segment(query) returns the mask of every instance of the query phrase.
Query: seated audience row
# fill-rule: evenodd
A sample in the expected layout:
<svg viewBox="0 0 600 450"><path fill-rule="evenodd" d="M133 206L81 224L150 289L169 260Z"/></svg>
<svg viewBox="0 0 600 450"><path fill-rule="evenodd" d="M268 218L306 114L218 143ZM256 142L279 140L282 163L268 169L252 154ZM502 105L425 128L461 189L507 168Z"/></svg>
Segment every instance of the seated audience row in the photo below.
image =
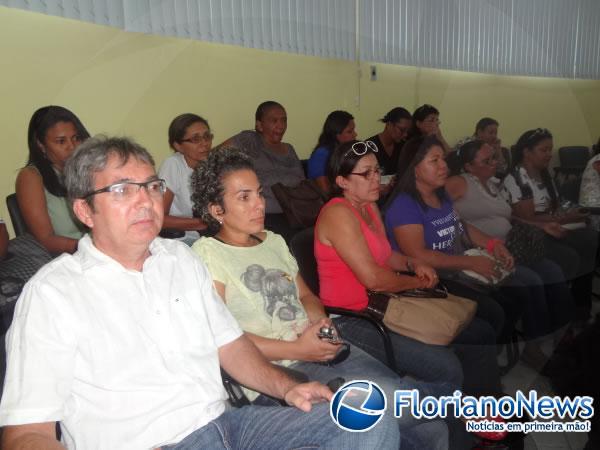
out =
<svg viewBox="0 0 600 450"><path fill-rule="evenodd" d="M32 278L18 301L14 320L7 337L7 374L0 406L3 449L10 450L25 448L64 448L56 439L56 422L60 422L63 444L68 448L166 448L180 450L195 448L233 449L252 448L270 449L319 447L325 449L399 448L399 431L392 414L385 414L375 428L365 433L348 433L329 418L330 389L318 382L300 383L284 371L269 363L239 326L218 297L204 263L184 243L156 238L163 222L165 182L157 177L151 155L136 143L121 138L91 138L79 147L64 167L66 189L77 218L91 230L79 241L78 252L55 259ZM261 406L227 409L220 371L220 366L244 385L296 407ZM443 430L428 436L444 440ZM427 448L417 440L412 448Z"/></svg>
<svg viewBox="0 0 600 450"><path fill-rule="evenodd" d="M12 443L41 430L42 440L50 439L53 420L60 420L69 442L92 442L94 425L83 408L64 412L65 416L15 418L43 398L43 391L64 377L119 390L118 379L97 380L62 364L75 358L86 333L63 320L76 318L79 324L91 323L83 311L74 310L57 297L41 306L42 291L62 292L57 280L68 275L78 287L62 296L75 293L97 304L98 297L120 298L94 278L94 293L83 294L84 279L76 282L82 261L112 261L144 276L171 273L163 253L189 263L184 284L203 298L200 313L183 298L189 315L161 325L182 327L172 344L189 356L198 350L187 346L199 337L185 334L194 323L219 318L229 335L211 329L209 354L251 390L248 395L256 404L272 405L272 395L304 409L310 409L301 398L328 399L332 394L319 384L296 384L287 374L271 367L264 359L277 362L322 383L338 376L376 380L390 396L395 388L416 388L429 395L445 395L458 388L475 395L501 393L495 343L503 340L522 314L528 341L525 354L540 368L545 360L535 340L569 324L574 303L564 279L572 280L577 303L587 314L597 236L582 223L588 217L577 210L563 211L548 171L553 136L545 129L527 131L516 144L514 166L501 185L495 184L501 150L496 122L479 122L489 144L474 139L449 156L460 170L450 179L446 159L449 148L441 133L438 110L427 104L417 109L412 118L411 139L402 145L410 113L396 107L383 118L385 129L371 141L357 141L353 117L345 111L334 111L327 118L308 171L333 197L322 209L315 227L314 248L319 271L320 298L310 291L279 232L289 238L290 231L270 188L277 181L293 186L305 177L293 147L283 142L288 117L282 105L269 101L258 106L254 131L244 131L224 143L242 150L211 149L213 135L206 119L190 113L175 117L169 129L169 143L175 153L164 162L157 177L151 156L137 144L123 139L92 138L73 152L90 135L72 112L54 105L36 111L29 127L30 161L17 178L17 198L32 234L54 253L74 252L84 230L91 232L79 242L79 252L54 261L52 270L43 270L19 302L16 312L31 308L39 314L18 316L9 340L9 381L0 407L9 426L5 442ZM477 301L477 315L448 347L431 345L393 332L392 340L400 373L395 374L386 367L380 339L374 328L357 319L327 317L322 304L360 311L368 305L367 291L391 292L436 286L439 275L452 293ZM27 329L34 325L72 330L60 336L39 335L33 345L42 350L51 341L65 354L43 368L59 377L39 384L34 374L21 370L30 364L19 343L32 339ZM545 258L517 265L504 243L516 219L544 231ZM448 440L446 424L403 417L397 423L406 448L446 448ZM131 442L161 445L187 441L186 435L214 419L233 427L246 420L259 424L258 412L219 417L222 409L201 422L133 438ZM171 369L163 350L150 351L140 335L128 333L133 343L122 351L100 351L102 357L119 365L126 351L147 353L159 374ZM218 297L207 291L204 267L182 244L154 239L162 226L187 232L182 241L192 246L209 268ZM396 183L381 216L378 206L383 165L395 168ZM54 398L56 404L91 399L103 403L94 389L80 392L75 385ZM500 289L469 285L456 276L467 269L488 280L506 277ZM275 383L259 382L230 363L246 353L245 368L255 365ZM140 412L141 422L125 416L104 442L113 442L120 426L144 427L155 405ZM352 343L322 341L317 335L322 327L329 327ZM491 257L463 255L466 238L475 246L487 249ZM241 337L238 327L219 304L220 296L249 338ZM46 324L44 317L55 307L67 311ZM212 369L199 375L213 384L221 380ZM116 332L102 322L92 330L99 335ZM359 446L358 441L331 433L328 437ZM140 333L153 324L148 309ZM158 414L181 414L181 404ZM172 291L172 287L148 283L148 288ZM397 442L388 421L381 427ZM152 298L152 306L160 316L160 301ZM132 311L122 313L124 331ZM308 427L309 418L298 421L298 427ZM111 279L128 280L115 272ZM40 395L25 398L29 390ZM65 197L74 200L72 211ZM88 369L96 371L92 357ZM275 407L273 416L284 417ZM123 400L115 393L115 404Z"/></svg>
<svg viewBox="0 0 600 450"><path fill-rule="evenodd" d="M213 153L196 171L193 178L194 204L196 213L217 232L213 237L201 238L192 248L202 257L211 273L216 290L244 331L266 358L307 375L310 379L325 382L340 376L346 380L363 379L374 381L386 392L389 402L393 403L393 392L397 389L419 389L422 395L449 395L461 385L449 383L435 385L401 379L384 365L356 347L349 347L350 353L344 360L323 366L322 361L334 361L340 350L341 341L329 342L318 338L321 327L330 327L340 319L328 319L320 300L309 289L299 273L298 267L285 242L280 236L264 229L265 198L251 159L239 150L225 149ZM447 449L446 429L444 423L422 422L404 415L399 421L402 439L408 439L411 433L415 448ZM267 397L251 391L249 397L262 405L271 403Z"/></svg>
<svg viewBox="0 0 600 450"><path fill-rule="evenodd" d="M337 147L330 160L330 179L335 197L321 209L315 229L315 254L318 266L321 299L325 305L357 310L366 309L368 301L367 290L389 292L434 286L438 281L436 272L417 258L409 258L391 249L376 203L379 197L380 170L375 154L377 149L371 142L352 141ZM495 334L489 323L476 318L453 342L458 357L452 349L428 344L394 333L391 338L398 358L397 364L400 371L427 381L451 381L462 386L466 392L476 394L500 392L499 374L495 358ZM369 324L359 319L341 317L335 322L345 337L383 361L385 357L378 332ZM396 271L414 271L415 275L402 275Z"/></svg>

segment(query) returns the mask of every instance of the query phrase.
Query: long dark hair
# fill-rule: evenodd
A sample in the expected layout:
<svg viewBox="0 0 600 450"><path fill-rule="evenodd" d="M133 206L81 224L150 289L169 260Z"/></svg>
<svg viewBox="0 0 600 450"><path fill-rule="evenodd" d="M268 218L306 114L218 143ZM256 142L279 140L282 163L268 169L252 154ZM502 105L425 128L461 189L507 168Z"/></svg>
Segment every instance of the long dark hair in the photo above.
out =
<svg viewBox="0 0 600 450"><path fill-rule="evenodd" d="M384 211L388 209L398 195L405 192L418 202L424 209L428 208L417 188L416 182L415 169L417 165L423 161L425 157L432 147L438 146L443 148L441 142L434 136L423 136L413 138L405 144L403 151L409 151L414 155L400 179L392 192L389 196L384 206ZM434 191L441 202L446 198L445 189L443 186Z"/></svg>
<svg viewBox="0 0 600 450"><path fill-rule="evenodd" d="M517 167L521 165L524 158L524 154L526 150L531 151L537 145L544 140L549 139L554 139L550 131L544 128L539 128L526 131L521 135L517 142L513 147L513 155L512 172L513 176L520 178ZM551 205L553 210L558 207L558 195L554 187L551 175L546 167L539 172L544 186L547 189L551 199ZM517 179L517 184L519 183L519 179Z"/></svg>
<svg viewBox="0 0 600 450"><path fill-rule="evenodd" d="M66 189L39 144L45 141L46 134L49 128L53 127L56 123L65 122L73 124L81 140L88 139L90 135L77 116L69 110L61 106L50 105L41 108L34 112L30 120L28 130L28 139L29 155L27 164L35 166L41 175L44 187L52 194L61 197L66 197Z"/></svg>
<svg viewBox="0 0 600 450"><path fill-rule="evenodd" d="M488 117L484 117L477 122L475 129L474 135L478 134L477 133L477 132L485 130L487 127L492 125L499 126L499 122L496 120L492 118Z"/></svg>
<svg viewBox="0 0 600 450"><path fill-rule="evenodd" d="M320 147L325 147L331 152L338 144L337 135L343 132L343 131L354 118L350 113L341 110L337 110L330 113L327 117L324 123L323 128L313 152Z"/></svg>

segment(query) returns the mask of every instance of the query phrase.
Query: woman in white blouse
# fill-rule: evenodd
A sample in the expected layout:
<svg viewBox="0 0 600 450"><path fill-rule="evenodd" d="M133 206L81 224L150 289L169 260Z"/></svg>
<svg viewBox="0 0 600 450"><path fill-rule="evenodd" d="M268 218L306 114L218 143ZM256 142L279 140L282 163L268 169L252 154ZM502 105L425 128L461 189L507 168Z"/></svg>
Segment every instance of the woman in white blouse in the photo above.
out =
<svg viewBox="0 0 600 450"><path fill-rule="evenodd" d="M560 206L560 200L548 169L552 158L553 136L547 129L540 128L526 131L515 144L514 151L513 168L504 180L504 186L508 193L513 215L543 228L547 235L545 242L546 255L560 265L567 280L573 280L572 288L577 307L578 318L586 319L590 314L593 273L595 265L597 242L597 233L585 224L587 217L578 208L563 210Z"/></svg>

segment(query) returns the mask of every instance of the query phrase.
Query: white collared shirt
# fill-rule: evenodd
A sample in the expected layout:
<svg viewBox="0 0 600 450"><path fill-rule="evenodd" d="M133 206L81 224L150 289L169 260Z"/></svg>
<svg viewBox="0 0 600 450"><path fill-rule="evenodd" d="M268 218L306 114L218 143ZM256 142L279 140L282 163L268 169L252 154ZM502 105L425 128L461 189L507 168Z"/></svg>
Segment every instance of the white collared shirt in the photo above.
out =
<svg viewBox="0 0 600 450"><path fill-rule="evenodd" d="M145 449L176 442L220 415L225 409L226 395L221 382L217 349L241 336L241 330L213 289L212 281L201 259L181 242L156 238L150 246L150 254L141 272L129 270L95 248L89 236L84 236L75 255L63 255L42 268L27 284L17 304L13 323L7 337L7 373L0 408L0 426L55 421L61 421L64 442L68 448L95 449Z"/></svg>

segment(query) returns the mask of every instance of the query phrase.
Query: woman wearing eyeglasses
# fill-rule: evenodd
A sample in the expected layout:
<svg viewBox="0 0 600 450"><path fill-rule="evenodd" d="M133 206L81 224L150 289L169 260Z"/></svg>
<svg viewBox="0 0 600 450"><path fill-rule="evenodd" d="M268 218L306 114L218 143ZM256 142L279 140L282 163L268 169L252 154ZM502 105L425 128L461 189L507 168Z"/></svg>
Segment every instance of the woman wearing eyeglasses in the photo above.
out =
<svg viewBox="0 0 600 450"><path fill-rule="evenodd" d="M578 318L586 319L590 315L592 285L597 245L597 233L584 223L588 215L576 208L566 209L561 206L559 197L549 172L549 165L552 158L553 136L547 129L539 128L527 131L521 136L515 145L513 167L503 182L508 193L513 215L528 222L535 224L546 232L545 248L547 257L555 261L560 265L567 280L573 280L572 291L577 307Z"/></svg>
<svg viewBox="0 0 600 450"><path fill-rule="evenodd" d="M211 149L213 136L208 123L204 118L192 113L186 113L178 116L171 122L168 132L169 145L175 153L164 161L159 170L159 176L167 182L167 190L164 196L164 219L163 228L185 231L185 235L181 239L189 245L199 238L201 232L205 230L206 226L202 220L193 216L190 183L190 178L194 170L200 162L206 159Z"/></svg>
<svg viewBox="0 0 600 450"><path fill-rule="evenodd" d="M40 108L32 116L29 124L28 133L29 158L26 166L19 173L16 180L16 194L19 208L29 231L50 253L55 255L65 252L72 253L76 250L78 240L83 234L85 228L74 218L72 210L67 200L62 173L66 160L80 143L89 137L89 133L76 115L64 107L52 105Z"/></svg>
<svg viewBox="0 0 600 450"><path fill-rule="evenodd" d="M331 156L329 171L334 197L322 209L316 224L314 245L318 268L321 299L324 305L362 311L368 304L367 290L387 292L394 292L416 288L431 287L438 283L437 274L431 267L391 249L376 203L379 197L380 168L375 155L377 148L372 142L352 141L338 147ZM476 345L460 346L456 355L452 349L444 346L429 345L393 332L392 337L399 371L427 381L448 381L463 385L461 361L473 382L463 386L471 394L500 391L499 378L494 352ZM380 360L385 362L385 355L379 334L370 324L358 319L343 317L336 322L345 337ZM494 332L488 324L475 318L456 339L455 343L493 344L495 340ZM416 276L400 275L395 271L414 271Z"/></svg>
<svg viewBox="0 0 600 450"><path fill-rule="evenodd" d="M449 156L448 163L454 175L448 178L445 188L461 218L494 238L505 241L512 227L512 211L500 182L495 176L498 165L497 152L490 144L479 140L473 140L464 144ZM526 342L521 359L536 369L542 368L548 358L543 352L541 346L542 340L568 323L572 316L573 300L560 267L554 262L545 258L523 264L516 264L514 276L503 287L508 293L519 298L524 309L522 319Z"/></svg>
<svg viewBox="0 0 600 450"><path fill-rule="evenodd" d="M428 104L424 104L415 110L412 117L412 126L408 132L407 141L418 137L435 136L440 143L445 155L449 153L451 150L444 137L440 128L441 121L439 119L440 114L437 108ZM401 178L415 155L410 150L411 147L406 147L399 158L397 169L397 181Z"/></svg>
<svg viewBox="0 0 600 450"><path fill-rule="evenodd" d="M308 178L315 180L318 185L324 192L328 192L330 187L326 172L327 164L330 156L336 146L345 142L354 140L357 136L354 118L351 114L345 111L334 111L327 116L323 128L318 140L318 142L308 161Z"/></svg>
<svg viewBox="0 0 600 450"><path fill-rule="evenodd" d="M242 328L267 359L300 372L313 380L326 382L341 376L347 381L355 379L366 379L379 383L391 402L395 389L419 389L422 395L441 395L450 393L458 386L447 384L431 384L401 379L383 364L359 349L340 342L334 323L338 320L328 318L319 299L310 291L299 273L297 264L281 236L264 229L265 203L260 182L249 157L239 150L226 148L213 153L196 170L192 178L194 209L216 233L213 237L202 237L192 247L205 261L212 276L216 290ZM415 448L447 449L445 425L441 421L431 422L414 420L409 414L397 420L402 433L416 437L419 443ZM273 399L248 390L247 395L257 404L273 405ZM322 327L331 328L331 339L325 339Z"/></svg>
<svg viewBox="0 0 600 450"><path fill-rule="evenodd" d="M397 170L398 162L402 148L407 136L412 123L412 116L404 107L395 107L386 113L384 117L379 121L385 124L383 131L376 135L367 139L374 143L378 149L376 156L384 175L395 175Z"/></svg>

